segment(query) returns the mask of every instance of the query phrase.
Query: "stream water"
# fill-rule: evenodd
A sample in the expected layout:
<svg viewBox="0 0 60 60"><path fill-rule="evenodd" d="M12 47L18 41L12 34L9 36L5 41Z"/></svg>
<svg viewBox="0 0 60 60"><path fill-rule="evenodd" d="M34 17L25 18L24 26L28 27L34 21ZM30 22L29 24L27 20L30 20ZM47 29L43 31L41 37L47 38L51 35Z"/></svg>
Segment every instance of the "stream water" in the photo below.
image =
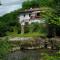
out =
<svg viewBox="0 0 60 60"><path fill-rule="evenodd" d="M27 50L21 51L17 51L10 53L6 56L6 60L42 60L42 58L43 58L45 53L49 53L48 54L54 56L55 52L52 53L52 51L47 51L43 49L44 50ZM52 54L50 54L50 53L51 53Z"/></svg>

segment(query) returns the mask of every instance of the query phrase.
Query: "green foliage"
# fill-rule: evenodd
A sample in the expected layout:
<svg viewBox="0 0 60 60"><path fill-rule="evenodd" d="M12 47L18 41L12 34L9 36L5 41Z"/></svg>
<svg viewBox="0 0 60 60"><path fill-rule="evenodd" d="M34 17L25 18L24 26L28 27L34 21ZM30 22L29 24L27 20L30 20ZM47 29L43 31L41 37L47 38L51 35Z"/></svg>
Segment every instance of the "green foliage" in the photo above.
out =
<svg viewBox="0 0 60 60"><path fill-rule="evenodd" d="M29 25L29 31L30 33L34 32L45 33L46 33L46 28L44 28L43 24L39 23L31 23L33 24Z"/></svg>
<svg viewBox="0 0 60 60"><path fill-rule="evenodd" d="M39 4L37 0L30 0L32 1L27 0L29 1L24 1L22 5L23 10L24 9L27 9L32 8L39 7Z"/></svg>
<svg viewBox="0 0 60 60"><path fill-rule="evenodd" d="M38 23L32 23L30 26L30 30L29 28L30 32L39 32L40 28L40 24Z"/></svg>
<svg viewBox="0 0 60 60"><path fill-rule="evenodd" d="M18 9L18 11L12 12L1 17L0 18L0 36L4 36L8 34L6 34L7 30L9 32L13 32L15 30L13 29L17 30L17 33L19 33L20 27L20 25L18 21L19 19L18 20L19 11Z"/></svg>
<svg viewBox="0 0 60 60"><path fill-rule="evenodd" d="M6 55L9 51L10 47L11 47L8 41L8 38L4 39L0 39L0 58L3 58L5 55L6 57Z"/></svg>
<svg viewBox="0 0 60 60"><path fill-rule="evenodd" d="M48 31L49 34L48 35L52 34L50 35L54 34L52 35L56 36L56 34L59 35L60 33L56 33L57 32L58 32L56 29L57 26L59 30L60 30L60 28L58 26L60 26L60 21L59 17L56 13L56 10L52 8L48 7L42 7L41 10L45 12L41 12L41 16L45 18L46 20L46 24L47 22L49 33ZM51 29L51 30L50 31L50 29Z"/></svg>
<svg viewBox="0 0 60 60"><path fill-rule="evenodd" d="M22 5L23 9L27 9L32 8L41 7L45 6L46 7L53 7L54 6L53 2L54 4L54 0L37 0L39 1L35 0L30 0L32 1L29 0L28 1L24 1Z"/></svg>
<svg viewBox="0 0 60 60"><path fill-rule="evenodd" d="M40 5L40 7L46 6L44 7L52 7L54 0L38 0L38 1Z"/></svg>
<svg viewBox="0 0 60 60"><path fill-rule="evenodd" d="M58 52L56 55L51 56L46 53L44 54L43 60L60 60L60 57L59 57L60 56ZM59 55L59 56L58 55Z"/></svg>
<svg viewBox="0 0 60 60"><path fill-rule="evenodd" d="M28 33L22 34L18 34L15 32L10 32L8 36L13 37L34 37L41 36L45 36L43 32L43 34L38 32Z"/></svg>

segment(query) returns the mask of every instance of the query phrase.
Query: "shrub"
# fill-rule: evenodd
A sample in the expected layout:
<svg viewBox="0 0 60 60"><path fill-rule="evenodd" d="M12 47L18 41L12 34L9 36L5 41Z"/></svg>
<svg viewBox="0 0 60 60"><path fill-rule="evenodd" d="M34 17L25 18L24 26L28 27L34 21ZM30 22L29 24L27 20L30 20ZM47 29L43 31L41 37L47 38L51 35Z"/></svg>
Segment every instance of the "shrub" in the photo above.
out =
<svg viewBox="0 0 60 60"><path fill-rule="evenodd" d="M10 45L7 38L5 39L1 39L0 42L0 57L2 60L3 56L4 58L5 56L9 51Z"/></svg>

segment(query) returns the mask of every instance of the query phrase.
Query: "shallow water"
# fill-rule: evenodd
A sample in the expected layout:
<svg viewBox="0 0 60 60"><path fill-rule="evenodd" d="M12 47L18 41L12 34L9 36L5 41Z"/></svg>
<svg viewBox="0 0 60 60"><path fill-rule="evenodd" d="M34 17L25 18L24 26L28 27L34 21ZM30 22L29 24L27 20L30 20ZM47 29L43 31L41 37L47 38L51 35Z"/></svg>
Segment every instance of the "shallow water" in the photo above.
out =
<svg viewBox="0 0 60 60"><path fill-rule="evenodd" d="M45 53L49 53L48 54L52 53L52 51L48 52L50 51L40 50L25 50L23 51L16 51L11 53L6 56L6 60L42 60L43 57ZM54 55L53 53L52 56Z"/></svg>

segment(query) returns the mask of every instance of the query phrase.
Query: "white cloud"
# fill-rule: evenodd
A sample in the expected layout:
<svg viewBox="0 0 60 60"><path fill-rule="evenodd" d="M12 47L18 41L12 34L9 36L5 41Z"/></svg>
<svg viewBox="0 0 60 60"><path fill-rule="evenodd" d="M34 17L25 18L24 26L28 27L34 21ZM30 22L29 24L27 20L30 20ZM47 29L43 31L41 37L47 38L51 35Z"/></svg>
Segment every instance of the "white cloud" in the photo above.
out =
<svg viewBox="0 0 60 60"><path fill-rule="evenodd" d="M25 0L1 0L2 5L3 4L7 4L16 3L23 2Z"/></svg>
<svg viewBox="0 0 60 60"><path fill-rule="evenodd" d="M1 0L1 3L4 4L11 3L19 1L20 0Z"/></svg>
<svg viewBox="0 0 60 60"><path fill-rule="evenodd" d="M0 6L0 16L4 15L5 14L15 10L21 8L21 7L20 3L19 5L15 4L17 5L12 5L6 6L2 5L4 6Z"/></svg>
<svg viewBox="0 0 60 60"><path fill-rule="evenodd" d="M2 4L0 7L0 16L1 16L12 11L13 11L22 7L21 4L22 6L22 2L25 0L0 0Z"/></svg>

